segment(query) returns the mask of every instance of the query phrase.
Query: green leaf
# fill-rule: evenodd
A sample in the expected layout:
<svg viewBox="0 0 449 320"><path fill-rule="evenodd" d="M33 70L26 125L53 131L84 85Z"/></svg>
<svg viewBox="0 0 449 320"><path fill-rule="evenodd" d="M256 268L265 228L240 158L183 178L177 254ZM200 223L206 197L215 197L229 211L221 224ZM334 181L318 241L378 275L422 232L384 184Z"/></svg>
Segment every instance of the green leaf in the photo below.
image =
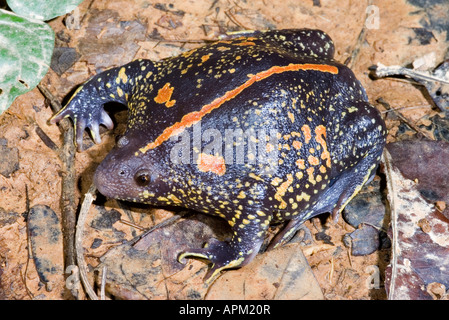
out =
<svg viewBox="0 0 449 320"><path fill-rule="evenodd" d="M63 15L70 12L76 8L83 0L7 0L9 7L16 13L23 16L33 19L41 20L46 21L54 18L58 16Z"/></svg>
<svg viewBox="0 0 449 320"><path fill-rule="evenodd" d="M36 20L32 21L14 14L10 12L0 9L0 114L9 107L16 97L33 89L40 81L47 72L49 67L54 45L54 33L50 26L45 23Z"/></svg>

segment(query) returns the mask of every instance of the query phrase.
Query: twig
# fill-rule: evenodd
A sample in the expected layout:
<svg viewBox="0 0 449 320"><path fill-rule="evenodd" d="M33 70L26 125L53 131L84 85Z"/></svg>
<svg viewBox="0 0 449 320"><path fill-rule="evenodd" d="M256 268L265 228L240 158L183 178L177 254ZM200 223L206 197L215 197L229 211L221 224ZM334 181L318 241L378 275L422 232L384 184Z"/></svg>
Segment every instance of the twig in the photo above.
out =
<svg viewBox="0 0 449 320"><path fill-rule="evenodd" d="M74 163L75 153L76 152L74 144L74 131L73 127L68 119L64 119L60 122L60 126L63 132L63 147L59 149L59 157L62 163L62 185L61 208L63 236L64 258L64 270L69 266L76 264L76 255L74 246L76 219L75 186L76 185L75 178L76 175ZM41 85L37 85L41 92L49 101L53 111L56 112L61 109L61 105L58 100L54 97L48 89ZM77 292L75 288L71 293L77 298Z"/></svg>
<svg viewBox="0 0 449 320"><path fill-rule="evenodd" d="M105 289L106 281L107 267L105 266L103 266L102 271L101 287L100 290L100 300L105 300Z"/></svg>
<svg viewBox="0 0 449 320"><path fill-rule="evenodd" d="M445 80L444 78L435 76L427 72L413 70L399 66L386 66L380 63L378 63L376 67L375 72L376 76L380 78L391 76L395 76L400 75L406 76L416 80L417 79L425 81L435 81L447 84L449 84L449 81Z"/></svg>
<svg viewBox="0 0 449 320"><path fill-rule="evenodd" d="M396 287L394 284L396 283L397 269L398 246L397 243L398 239L397 216L397 206L395 201L396 197L395 196L398 191L395 187L393 173L394 169L393 168L392 159L390 154L386 148L385 148L382 155L382 162L385 168L384 170L385 172L387 184L388 198L391 217L391 222L392 237L391 235L392 257L390 263L391 267L392 266L390 283L389 290L386 292L389 292L388 297L395 297L395 291Z"/></svg>
<svg viewBox="0 0 449 320"><path fill-rule="evenodd" d="M75 240L76 258L82 283L88 295L91 300L98 300L98 297L92 287L88 281L87 274L87 269L86 264L84 258L84 250L82 246L82 241L84 229L85 222L89 211L90 206L95 198L95 193L96 189L93 184L86 193L82 204L76 227Z"/></svg>
<svg viewBox="0 0 449 320"><path fill-rule="evenodd" d="M225 15L235 24L245 30L249 30L250 28L245 27L244 25L239 22L231 12L232 8L230 9L225 11Z"/></svg>
<svg viewBox="0 0 449 320"><path fill-rule="evenodd" d="M353 268L352 257L351 259L352 245L352 241L350 241L349 244L349 248L347 248L347 254L348 258L351 268Z"/></svg>
<svg viewBox="0 0 449 320"><path fill-rule="evenodd" d="M30 204L29 200L28 189L27 185L25 185L26 208L27 218L26 222L27 232L27 248L28 258L26 264L24 275L23 274L23 279L27 293L32 299L34 298L34 294L29 290L27 283L27 278L29 263L30 260L33 259L33 255L31 247L31 241L29 225Z"/></svg>
<svg viewBox="0 0 449 320"><path fill-rule="evenodd" d="M430 140L435 140L435 138L429 135L424 131L420 129L420 128L410 121L399 112L396 111L396 109L390 107L390 105L382 98L380 98L375 101L381 104L388 110L393 112L405 123L411 128L418 133L422 134L425 137Z"/></svg>
<svg viewBox="0 0 449 320"><path fill-rule="evenodd" d="M331 269L329 273L329 283L332 284L332 281L334 269L334 257L332 257L330 263L331 261Z"/></svg>
<svg viewBox="0 0 449 320"><path fill-rule="evenodd" d="M132 227L141 231L146 231L147 229L136 224L132 222L122 219L118 220L122 223Z"/></svg>
<svg viewBox="0 0 449 320"><path fill-rule="evenodd" d="M354 65L356 60L359 54L361 45L362 45L365 40L366 32L366 20L368 17L368 13L366 13L366 17L363 21L363 25L361 30L359 34L355 45L350 57L348 57L344 63L346 65L351 69ZM372 2L373 1L369 0L367 6L371 6Z"/></svg>
<svg viewBox="0 0 449 320"><path fill-rule="evenodd" d="M58 147L51 139L42 129L36 122L36 124L35 131L36 133L44 143L45 145L54 151L58 151L59 149Z"/></svg>

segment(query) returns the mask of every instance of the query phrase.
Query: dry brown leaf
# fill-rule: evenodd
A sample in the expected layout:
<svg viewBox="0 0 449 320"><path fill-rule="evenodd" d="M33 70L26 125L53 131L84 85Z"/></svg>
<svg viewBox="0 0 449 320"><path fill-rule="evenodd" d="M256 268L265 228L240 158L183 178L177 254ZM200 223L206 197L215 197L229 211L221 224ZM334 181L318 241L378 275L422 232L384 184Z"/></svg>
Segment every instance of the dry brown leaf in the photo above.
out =
<svg viewBox="0 0 449 320"><path fill-rule="evenodd" d="M393 300L400 299L432 299L425 287L432 282L438 282L447 286L449 282L449 262L447 258L449 254L449 225L446 218L435 210L434 206L426 201L419 192L414 181L405 178L396 167L389 152L385 149L384 156L384 161L387 178L388 197L391 210L391 225L390 236L392 240L392 257L390 265L387 269L385 284L389 299ZM430 227L430 232L424 232L419 225L420 219L426 219Z"/></svg>
<svg viewBox="0 0 449 320"><path fill-rule="evenodd" d="M238 299L251 300L255 299L284 300L311 300L324 299L322 292L308 263L301 249L299 244L289 244L257 256L250 264L240 269L229 271L222 275L210 288L206 298L210 299L231 300Z"/></svg>

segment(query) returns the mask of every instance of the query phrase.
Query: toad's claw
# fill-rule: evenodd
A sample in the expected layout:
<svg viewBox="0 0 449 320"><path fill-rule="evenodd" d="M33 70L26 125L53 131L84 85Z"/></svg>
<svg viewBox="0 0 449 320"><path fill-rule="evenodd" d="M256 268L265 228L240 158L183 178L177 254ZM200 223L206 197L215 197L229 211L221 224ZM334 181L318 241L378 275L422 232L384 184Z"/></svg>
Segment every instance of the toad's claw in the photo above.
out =
<svg viewBox="0 0 449 320"><path fill-rule="evenodd" d="M97 144L101 142L99 130L100 125L103 125L110 130L114 125L109 115L104 110L102 106L86 107L82 107L76 96L67 105L57 113L49 120L50 124L54 124L65 118L71 118L74 124L75 143L77 147L78 151L82 151L83 134L85 129L89 129L93 140Z"/></svg>
<svg viewBox="0 0 449 320"><path fill-rule="evenodd" d="M248 256L240 252L235 252L228 242L222 242L212 238L204 248L200 249L191 249L179 255L178 260L181 263L185 263L185 257L194 257L206 259L212 262L212 266L206 274L205 279L206 284L212 283L218 276L222 270L239 267L243 265Z"/></svg>

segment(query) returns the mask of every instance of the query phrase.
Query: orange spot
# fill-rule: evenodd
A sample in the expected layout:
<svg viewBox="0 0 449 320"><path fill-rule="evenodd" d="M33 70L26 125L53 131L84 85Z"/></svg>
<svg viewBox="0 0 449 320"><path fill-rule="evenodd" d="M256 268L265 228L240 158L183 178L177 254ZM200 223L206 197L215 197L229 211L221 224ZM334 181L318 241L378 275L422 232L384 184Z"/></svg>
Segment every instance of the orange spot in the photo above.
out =
<svg viewBox="0 0 449 320"><path fill-rule="evenodd" d="M192 50L182 53L182 56L186 58L193 54L193 53L197 51L197 49L192 49Z"/></svg>
<svg viewBox="0 0 449 320"><path fill-rule="evenodd" d="M308 181L314 185L316 184L316 182L314 176L314 169L315 168L311 167L306 170L306 171L308 174Z"/></svg>
<svg viewBox="0 0 449 320"><path fill-rule="evenodd" d="M165 103L166 107L172 107L176 101L177 100L170 100L173 93L174 87L170 87L170 83L166 83L162 88L158 90L158 94L157 95L154 99L155 102L160 104Z"/></svg>
<svg viewBox="0 0 449 320"><path fill-rule="evenodd" d="M292 145L295 149L299 150L300 148L301 150L302 144L300 141L295 140L296 141L293 141Z"/></svg>
<svg viewBox="0 0 449 320"><path fill-rule="evenodd" d="M325 166L321 165L319 169L321 173L326 173L327 170Z"/></svg>
<svg viewBox="0 0 449 320"><path fill-rule="evenodd" d="M305 169L305 161L302 159L298 159L296 162L296 164L299 168L300 169Z"/></svg>
<svg viewBox="0 0 449 320"><path fill-rule="evenodd" d="M232 90L228 91L222 96L217 98L210 103L204 106L198 111L194 111L183 116L181 121L177 122L163 131L161 135L141 149L139 150L143 153L160 145L171 137L181 132L186 128L191 126L200 121L205 115L218 108L227 101L232 99L239 95L243 90L249 87L256 82L266 79L272 75L290 71L309 70L338 74L338 68L334 66L318 64L290 64L286 66L274 66L266 70L250 76L248 80L241 85Z"/></svg>
<svg viewBox="0 0 449 320"><path fill-rule="evenodd" d="M209 60L210 56L209 53L208 55L204 55L201 57L201 61L203 62L207 62L205 61Z"/></svg>
<svg viewBox="0 0 449 320"><path fill-rule="evenodd" d="M287 207L287 203L284 201L282 197L284 196L288 188L292 183L293 182L293 178L292 174L288 174L287 177L287 181L283 182L277 189L277 191L274 197L277 200L282 203L279 205L279 209L284 209Z"/></svg>
<svg viewBox="0 0 449 320"><path fill-rule="evenodd" d="M226 169L225 161L223 157L219 156L215 156L202 153L201 153L198 158L197 165L198 163L198 169L203 172L211 172L221 176L225 173Z"/></svg>
<svg viewBox="0 0 449 320"><path fill-rule="evenodd" d="M238 45L243 46L254 46L255 44L254 42L248 41L244 41L246 42L242 42L238 43Z"/></svg>
<svg viewBox="0 0 449 320"><path fill-rule="evenodd" d="M303 125L305 126L302 126L301 130L303 131L305 138L305 142L308 143L309 143L310 140L312 136L311 135L311 130L309 126L307 125Z"/></svg>
<svg viewBox="0 0 449 320"><path fill-rule="evenodd" d="M318 158L311 155L309 155L308 160L308 162L312 165L317 165L319 164L319 160Z"/></svg>
<svg viewBox="0 0 449 320"><path fill-rule="evenodd" d="M325 126L321 125L320 125L316 127L315 131L316 137L316 141L322 146L323 150L321 157L324 161L325 159L327 167L331 168L331 161L330 154L327 148L326 137L326 130Z"/></svg>

